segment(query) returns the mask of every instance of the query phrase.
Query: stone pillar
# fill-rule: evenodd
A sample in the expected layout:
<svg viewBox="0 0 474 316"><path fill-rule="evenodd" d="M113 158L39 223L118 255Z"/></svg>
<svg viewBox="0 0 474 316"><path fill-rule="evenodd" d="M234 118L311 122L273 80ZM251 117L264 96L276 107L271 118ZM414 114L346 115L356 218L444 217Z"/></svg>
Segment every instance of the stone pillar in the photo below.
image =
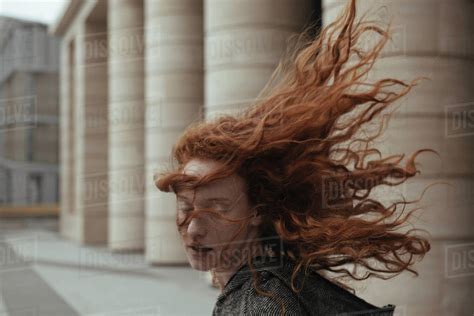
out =
<svg viewBox="0 0 474 316"><path fill-rule="evenodd" d="M144 73L143 2L135 0L110 0L108 4L109 82L109 99L108 103L109 129L109 154L108 158L109 182L109 223L108 240L110 248L116 250L125 250L142 249L144 245L144 81Z"/></svg>
<svg viewBox="0 0 474 316"><path fill-rule="evenodd" d="M61 59L60 76L61 80L60 90L60 137L60 169L61 177L60 181L61 185L60 190L60 208L61 234L74 240L78 240L78 229L75 202L75 171L75 126L74 107L75 83L75 37L62 40L61 53Z"/></svg>
<svg viewBox="0 0 474 316"><path fill-rule="evenodd" d="M474 216L471 208L474 203L472 168L474 160L472 140L472 114L474 110L474 91L471 86L474 79L474 52L472 48L474 27L474 3L466 1L409 0L359 1L360 12L371 10L370 18L387 22L390 17L394 17L392 42L388 42L381 59L377 64L371 79L387 77L409 80L424 75L432 79L423 81L400 103L400 109L391 121L387 131L378 143L383 154L405 153L409 154L419 148L433 148L441 154L441 160L432 154L419 155L421 173L401 188L401 192L410 200L419 198L424 188L430 183L443 182L448 184L438 184L429 189L419 204L407 208L423 207L424 211L418 214L420 219L411 221L415 226L428 230L431 235L432 249L419 264L413 266L421 274L416 279L408 272L388 281L373 280L363 285L368 290L358 293L370 302L380 305L391 303L397 305L396 312L402 315L457 315L472 314L472 304L469 293L474 291L472 276L474 272L469 255L474 252ZM340 11L343 3L326 0L324 4L324 25L330 23Z"/></svg>
<svg viewBox="0 0 474 316"><path fill-rule="evenodd" d="M146 171L145 175L146 187L146 256L148 261L155 263L172 263L187 262L176 227L176 211L175 198L173 194L159 192L154 184L153 175L168 162L173 144L189 123L200 116L203 100L203 33L202 0L147 0L145 4L146 19L146 103L147 107L146 124Z"/></svg>
<svg viewBox="0 0 474 316"><path fill-rule="evenodd" d="M206 117L210 117L217 113L232 112L252 102L268 80L286 46L286 40L290 35L302 30L302 26L307 23L314 9L312 0L285 0L275 1L271 0L253 1L249 0L235 1L205 0L205 31L206 35L205 44L205 107Z"/></svg>
<svg viewBox="0 0 474 316"><path fill-rule="evenodd" d="M61 230L62 234L76 241L89 244L104 243L107 237L107 154L108 150L107 141L108 126L107 121L107 30L105 1L87 1L82 7L77 19L72 27L64 35L61 46L61 62L60 85L61 89L60 104L60 127L61 187L60 191L61 207Z"/></svg>
<svg viewBox="0 0 474 316"><path fill-rule="evenodd" d="M78 228L77 240L81 243L85 243L84 224L84 199L85 189L84 185L85 169L85 149L86 145L85 134L85 71L84 63L85 59L85 25L81 24L77 28L75 35L74 67L72 92L71 96L72 100L71 107L71 118L70 123L74 125L74 132L72 135L73 157L70 157L73 161L72 165L73 171L71 182L73 182L72 192L74 207L75 224Z"/></svg>
<svg viewBox="0 0 474 316"><path fill-rule="evenodd" d="M60 224L59 226L61 235L70 238L70 229L68 229L68 210L69 196L68 192L69 168L69 152L67 147L69 134L68 123L68 104L67 100L68 96L68 85L70 84L68 79L69 69L69 41L63 40L60 47L60 61L59 74L60 78L59 111L59 179L60 186L59 189L59 216Z"/></svg>
<svg viewBox="0 0 474 316"><path fill-rule="evenodd" d="M84 159L84 172L82 180L83 192L84 242L94 244L107 242L108 222L108 128L107 120L108 92L107 54L105 49L107 44L107 22L104 15L102 20L95 15L95 19L85 19L84 57L83 68L84 74L84 129L83 133L84 151L82 158Z"/></svg>

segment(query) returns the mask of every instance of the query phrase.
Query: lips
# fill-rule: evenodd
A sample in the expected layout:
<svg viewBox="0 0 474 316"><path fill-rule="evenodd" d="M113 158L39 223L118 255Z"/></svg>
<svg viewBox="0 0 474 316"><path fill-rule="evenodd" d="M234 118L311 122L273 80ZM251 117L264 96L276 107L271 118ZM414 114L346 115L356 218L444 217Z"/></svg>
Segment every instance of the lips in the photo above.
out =
<svg viewBox="0 0 474 316"><path fill-rule="evenodd" d="M210 247L206 247L202 245L193 244L195 245L188 245L188 248L192 250L194 253L199 254L203 254L207 253L212 250L214 249Z"/></svg>

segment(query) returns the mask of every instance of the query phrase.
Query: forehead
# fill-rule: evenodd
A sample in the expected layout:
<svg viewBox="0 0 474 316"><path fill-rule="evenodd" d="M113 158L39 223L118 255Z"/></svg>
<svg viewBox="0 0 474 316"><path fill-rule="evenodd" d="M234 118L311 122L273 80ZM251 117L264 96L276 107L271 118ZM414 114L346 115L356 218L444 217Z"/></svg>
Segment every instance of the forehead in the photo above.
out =
<svg viewBox="0 0 474 316"><path fill-rule="evenodd" d="M212 172L222 165L219 162L211 160L196 159L192 159L184 166L183 173L192 175L203 176L208 174Z"/></svg>
<svg viewBox="0 0 474 316"><path fill-rule="evenodd" d="M245 189L245 184L243 179L237 175L231 175L231 176L217 180L199 187L195 190L196 196L196 200L211 198L227 198L231 199L240 195ZM183 169L183 173L186 174L198 176L205 176L214 171L221 166L219 162L208 160L193 159L188 162ZM193 191L189 190L184 190L178 195L188 199L193 199Z"/></svg>

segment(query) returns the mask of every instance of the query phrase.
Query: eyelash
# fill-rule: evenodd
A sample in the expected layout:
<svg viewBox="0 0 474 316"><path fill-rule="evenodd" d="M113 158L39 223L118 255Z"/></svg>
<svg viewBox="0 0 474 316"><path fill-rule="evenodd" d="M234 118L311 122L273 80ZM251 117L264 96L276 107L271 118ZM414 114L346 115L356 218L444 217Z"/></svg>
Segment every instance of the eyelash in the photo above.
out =
<svg viewBox="0 0 474 316"><path fill-rule="evenodd" d="M183 208L185 209L181 209L181 211L187 213L185 212L189 212L193 210L193 208ZM227 211L227 208L221 208L223 209L219 209L219 211L223 212Z"/></svg>

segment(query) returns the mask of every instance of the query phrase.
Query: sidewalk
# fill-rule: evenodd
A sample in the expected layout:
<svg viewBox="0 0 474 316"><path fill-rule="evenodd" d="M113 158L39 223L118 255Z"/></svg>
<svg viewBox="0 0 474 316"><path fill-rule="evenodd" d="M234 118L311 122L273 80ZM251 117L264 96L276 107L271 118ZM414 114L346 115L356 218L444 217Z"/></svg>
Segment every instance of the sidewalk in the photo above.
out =
<svg viewBox="0 0 474 316"><path fill-rule="evenodd" d="M104 247L85 247L63 238L55 232L57 223L43 223L32 221L25 227L24 222L18 222L1 220L0 229L0 316L35 315L35 316L72 315L102 316L109 315L210 315L219 292L207 283L204 273L194 270L188 266L160 267L152 267L144 261L143 254L121 254L113 253Z"/></svg>

